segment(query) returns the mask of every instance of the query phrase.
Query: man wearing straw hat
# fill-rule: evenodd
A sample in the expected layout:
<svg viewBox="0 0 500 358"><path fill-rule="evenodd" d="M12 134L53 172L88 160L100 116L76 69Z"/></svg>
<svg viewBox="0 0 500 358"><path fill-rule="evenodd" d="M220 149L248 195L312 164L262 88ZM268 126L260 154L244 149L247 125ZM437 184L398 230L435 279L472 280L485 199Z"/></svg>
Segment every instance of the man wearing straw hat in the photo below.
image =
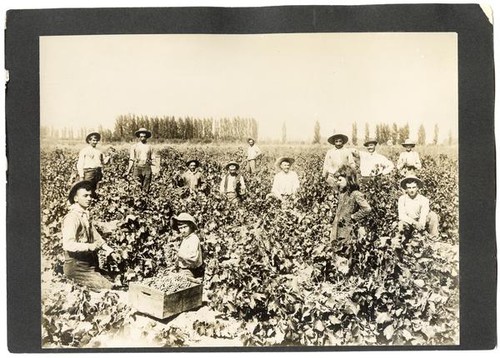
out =
<svg viewBox="0 0 500 358"><path fill-rule="evenodd" d="M367 152L361 151L359 152L360 160L360 172L362 177L367 177L381 175L386 175L390 173L394 168L394 164L388 158L383 155L376 152L376 147L378 143L376 139L369 139L363 144L367 148Z"/></svg>
<svg viewBox="0 0 500 358"><path fill-rule="evenodd" d="M180 182L181 186L187 186L187 187L191 193L196 192L201 189L203 182L203 175L199 168L201 163L195 159L191 159L186 162L187 169L180 177Z"/></svg>
<svg viewBox="0 0 500 358"><path fill-rule="evenodd" d="M293 164L295 160L289 157L282 157L277 160L276 165L280 170L274 177L271 192L268 196L273 196L281 200L289 198L293 198L300 186L299 178L295 171L290 170L291 165Z"/></svg>
<svg viewBox="0 0 500 358"><path fill-rule="evenodd" d="M89 181L80 181L73 185L69 193L68 200L71 205L69 211L63 220L62 229L62 235L63 247L65 258L63 269L64 275L77 283L88 287L93 290L110 289L113 287L113 283L97 271L98 264L97 251L103 250L117 261L118 258L111 248L106 244L90 220L88 209L91 203L91 192L93 184Z"/></svg>
<svg viewBox="0 0 500 358"><path fill-rule="evenodd" d="M259 159L262 155L262 153L259 147L255 144L255 140L252 138L248 138L247 142L248 142L249 146L247 149L247 165L250 173L255 173L256 171L256 160Z"/></svg>
<svg viewBox="0 0 500 358"><path fill-rule="evenodd" d="M246 191L245 183L243 178L238 172L240 165L236 162L232 161L227 163L225 167L227 172L222 178L220 185L220 193L226 196L229 202L236 202L240 199L245 195Z"/></svg>
<svg viewBox="0 0 500 358"><path fill-rule="evenodd" d="M421 170L421 163L420 158L418 152L413 150L415 146L415 142L407 139L401 145L407 150L401 153L398 160L397 164L397 168L400 173L404 176L416 175L417 170Z"/></svg>
<svg viewBox="0 0 500 358"><path fill-rule="evenodd" d="M151 170L151 166L154 159L154 154L151 146L147 143L147 139L151 137L151 132L145 128L141 128L135 132L135 136L139 138L139 142L132 146L130 153L129 165L125 175L128 176L133 166L134 170L133 175L139 179L142 192L148 193L150 188L152 172Z"/></svg>
<svg viewBox="0 0 500 358"><path fill-rule="evenodd" d="M399 223L398 227L400 232L404 233L407 238L411 237L411 233L415 230L421 231L426 230L432 239L437 238L439 233L438 228L439 218L437 214L430 210L429 199L419 193L419 189L422 188L423 184L421 180L414 176L409 176L401 180L400 186L405 192L398 200L398 213Z"/></svg>
<svg viewBox="0 0 500 358"><path fill-rule="evenodd" d="M91 132L86 137L86 141L89 145L80 150L77 165L77 172L80 180L87 180L91 182L92 186L92 196L96 197L95 191L99 181L103 178L102 169L104 162L104 157L102 152L96 148L97 143L100 141L101 137L100 133L96 132Z"/></svg>
<svg viewBox="0 0 500 358"><path fill-rule="evenodd" d="M323 168L322 175L330 185L335 186L334 176L338 169L344 165L348 166L355 170L356 166L352 152L350 149L343 147L348 142L348 138L346 135L338 133L340 134L335 134L328 138L328 142L335 146L328 151L325 157Z"/></svg>

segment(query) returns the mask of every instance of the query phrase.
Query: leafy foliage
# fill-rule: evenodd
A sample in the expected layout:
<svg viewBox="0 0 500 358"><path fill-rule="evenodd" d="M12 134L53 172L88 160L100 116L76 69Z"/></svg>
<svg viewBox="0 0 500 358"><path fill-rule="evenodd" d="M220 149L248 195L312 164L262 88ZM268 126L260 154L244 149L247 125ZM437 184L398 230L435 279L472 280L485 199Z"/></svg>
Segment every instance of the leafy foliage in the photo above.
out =
<svg viewBox="0 0 500 358"><path fill-rule="evenodd" d="M207 149L199 147L181 148L163 147L158 154L161 159L159 173L154 177L149 196L142 195L134 178L122 177L127 165L127 151L118 151L112 163L106 167L92 214L104 238L120 255L120 260L103 257L101 268L113 279L123 284L156 276L159 270L174 267L180 239L171 227L171 216L184 211L191 213L198 222L206 266L204 289L208 303L212 309L240 322L239 337L245 345L381 345L458 344L458 199L457 160L444 155L422 156L423 168L419 174L424 183L423 193L431 200L431 207L440 217L441 234L438 242L431 241L424 232L416 232L409 239L397 232L397 197L402 194L395 174L364 180L361 189L374 210L362 228L354 227L354 239L348 242L330 240L330 231L337 203L336 195L320 176L324 153L315 147L285 148L269 148L260 163L258 175L250 176L243 167L248 196L241 204L231 204L217 192L225 163L229 160L244 161L244 148L214 147ZM62 251L60 230L76 154L69 149L62 156L52 152L43 152L41 157L42 221L41 243L42 255L50 264L46 270L52 274L52 284L42 287L46 298L43 305L44 345L79 346L90 337L69 334L62 322L74 322L70 311L80 315L95 334L122 322L128 311L108 311L113 318L106 325L94 322L96 316L91 309L96 303L74 308L79 302L90 302L87 291L61 278ZM295 202L282 203L274 199L265 199L271 187L275 159L285 152L296 157L295 168L302 184ZM202 192L188 193L172 179L183 169L186 158L197 158L202 164L205 186ZM198 321L192 328L199 334L216 338L235 337L236 333L227 329L223 322L213 323ZM165 330L158 339L170 346L186 345L185 331ZM60 286L75 293L67 303L50 288ZM394 162L399 154L394 151L387 154ZM71 331L79 332L79 327L71 326ZM108 293L107 300L111 302L112 293Z"/></svg>

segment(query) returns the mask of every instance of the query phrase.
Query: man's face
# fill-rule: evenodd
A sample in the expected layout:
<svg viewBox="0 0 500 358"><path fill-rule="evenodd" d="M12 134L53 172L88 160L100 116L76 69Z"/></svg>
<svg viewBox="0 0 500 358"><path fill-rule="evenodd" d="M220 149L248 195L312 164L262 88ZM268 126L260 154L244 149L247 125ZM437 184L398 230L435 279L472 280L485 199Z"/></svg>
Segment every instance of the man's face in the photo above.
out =
<svg viewBox="0 0 500 358"><path fill-rule="evenodd" d="M147 137L145 133L140 133L139 136L139 138L142 143L146 143L147 139Z"/></svg>
<svg viewBox="0 0 500 358"><path fill-rule="evenodd" d="M286 161L283 161L280 165L280 166L283 171L283 172L288 173L290 169L290 163Z"/></svg>
<svg viewBox="0 0 500 358"><path fill-rule="evenodd" d="M416 197L418 190L418 186L416 182L411 182L407 184L406 185L406 192L412 199Z"/></svg>
<svg viewBox="0 0 500 358"><path fill-rule="evenodd" d="M343 147L344 143L342 139L338 138L334 140L334 144L337 149L339 149Z"/></svg>
<svg viewBox="0 0 500 358"><path fill-rule="evenodd" d="M96 136L91 136L89 140L89 144L93 147L97 147L96 146L98 142L98 140Z"/></svg>
<svg viewBox="0 0 500 358"><path fill-rule="evenodd" d="M230 165L228 169L229 169L229 174L234 175L236 175L236 166L234 165Z"/></svg>
<svg viewBox="0 0 500 358"><path fill-rule="evenodd" d="M413 148L412 146L405 146L405 148L407 152L411 152Z"/></svg>
<svg viewBox="0 0 500 358"><path fill-rule="evenodd" d="M188 224L184 222L180 222L179 224L178 222L178 227L179 231L182 236L187 236L191 233L193 232L192 227Z"/></svg>
<svg viewBox="0 0 500 358"><path fill-rule="evenodd" d="M92 199L91 196L91 191L87 189L83 188L81 188L77 190L77 191L74 198L75 203L78 203L82 208L87 209L90 205Z"/></svg>
<svg viewBox="0 0 500 358"><path fill-rule="evenodd" d="M196 169L196 163L194 162L190 162L192 163L189 163L188 167L190 171L194 172Z"/></svg>
<svg viewBox="0 0 500 358"><path fill-rule="evenodd" d="M254 141L253 140L249 140L248 142L250 146L253 146L254 145Z"/></svg>
<svg viewBox="0 0 500 358"><path fill-rule="evenodd" d="M375 143L369 143L367 146L367 148L368 152L373 153L375 151L376 145Z"/></svg>

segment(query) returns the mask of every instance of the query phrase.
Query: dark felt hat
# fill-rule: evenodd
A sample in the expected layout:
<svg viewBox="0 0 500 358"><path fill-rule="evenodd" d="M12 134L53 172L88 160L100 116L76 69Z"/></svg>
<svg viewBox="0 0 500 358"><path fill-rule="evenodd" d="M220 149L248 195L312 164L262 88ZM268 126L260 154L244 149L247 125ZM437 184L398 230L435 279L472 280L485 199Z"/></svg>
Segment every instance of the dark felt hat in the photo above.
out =
<svg viewBox="0 0 500 358"><path fill-rule="evenodd" d="M141 133L145 133L146 134L146 138L150 138L152 134L151 131L150 131L145 128L141 128L139 129L135 132L135 136L138 137Z"/></svg>
<svg viewBox="0 0 500 358"><path fill-rule="evenodd" d="M96 136L98 142L99 141L101 140L101 136L100 133L96 132L92 132L88 134L87 133L86 140L86 141L88 144L92 136Z"/></svg>
<svg viewBox="0 0 500 358"><path fill-rule="evenodd" d="M78 190L82 188L88 189L90 192L92 189L92 184L91 182L87 180L83 180L76 183L72 186L68 194L68 202L69 200L70 204L74 204L74 198Z"/></svg>
<svg viewBox="0 0 500 358"><path fill-rule="evenodd" d="M338 133L339 134L335 134L328 138L328 142L333 145L334 145L334 141L337 139L342 139L344 145L345 144L348 142L348 137L346 135Z"/></svg>
<svg viewBox="0 0 500 358"><path fill-rule="evenodd" d="M198 167L200 166L200 162L198 160L194 159L189 159L191 160L186 161L186 166L189 166L190 164L190 163L194 162L197 168Z"/></svg>
<svg viewBox="0 0 500 358"><path fill-rule="evenodd" d="M231 165L237 166L236 167L237 171L240 167L240 166L237 162L233 161L228 162L225 166L226 170L228 170Z"/></svg>

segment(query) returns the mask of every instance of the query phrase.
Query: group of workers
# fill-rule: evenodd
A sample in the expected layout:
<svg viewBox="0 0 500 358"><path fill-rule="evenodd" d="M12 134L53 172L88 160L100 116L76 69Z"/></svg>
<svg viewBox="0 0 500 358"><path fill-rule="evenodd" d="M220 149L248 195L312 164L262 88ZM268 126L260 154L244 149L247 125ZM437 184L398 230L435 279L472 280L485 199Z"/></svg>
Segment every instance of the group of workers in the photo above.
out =
<svg viewBox="0 0 500 358"><path fill-rule="evenodd" d="M88 210L95 195L97 186L103 175L102 168L105 161L104 154L95 147L102 137L97 131L87 134L86 141L89 145L80 151L77 164L78 174L81 180L72 186L67 199L71 205L68 213L64 218L62 232L65 255L64 271L65 275L77 282L93 289L112 288L114 284L98 271L97 250L103 250L114 259L117 254L104 241L90 220ZM365 151L345 147L349 137L343 134L335 134L327 139L333 146L326 154L322 171L323 178L339 195L335 216L330 235L333 240L350 240L353 233L353 227L371 213L371 207L360 190L359 180L379 175L387 175L394 169L394 165L388 158L376 152L377 140L371 139L364 143ZM415 143L407 140L402 145L406 150L399 155L396 167L403 178L400 182L400 187L405 193L398 198L398 230L408 238L414 230L429 232L431 239L438 236L438 215L430 210L428 198L418 193L423 183L415 174L422 167L418 152L414 151ZM193 216L187 213L182 213L172 218L172 228L180 233L182 239L178 252L177 269L194 279L203 277L204 268L200 240L196 234L197 224ZM128 167L124 175L129 176L132 169L144 193L149 193L152 174L151 168L155 155L151 145L146 142L151 136L151 131L141 127L134 135L140 140L131 147ZM281 157L275 163L279 170L274 177L272 187L268 197L274 197L285 202L293 201L300 186L299 176L291 168L295 158ZM234 161L225 164L226 172L221 179L219 190L231 202L238 202L246 193L245 180L239 172L240 164ZM186 186L191 191L197 191L202 182L199 160L191 159L186 162L187 170L175 178L178 184ZM246 160L248 172L252 175L258 173L258 160L264 155L253 139L249 137Z"/></svg>

